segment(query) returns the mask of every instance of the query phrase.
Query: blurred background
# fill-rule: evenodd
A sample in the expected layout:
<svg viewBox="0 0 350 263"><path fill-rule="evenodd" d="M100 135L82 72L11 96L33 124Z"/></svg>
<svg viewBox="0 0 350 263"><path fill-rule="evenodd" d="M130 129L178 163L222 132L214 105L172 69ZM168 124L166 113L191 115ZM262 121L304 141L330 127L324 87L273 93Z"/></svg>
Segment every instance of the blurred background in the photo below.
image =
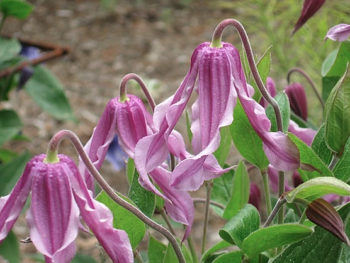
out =
<svg viewBox="0 0 350 263"><path fill-rule="evenodd" d="M271 74L281 91L286 85L286 74L291 67L299 67L305 70L314 80L319 90L321 90L321 68L324 58L340 44L332 41L324 41L324 37L330 27L340 23L350 23L350 0L328 1L295 35L291 36L294 25L300 14L303 2L299 0L167 0L160 1L142 0L62 0L58 1L46 0L30 0L35 9L26 20L8 18L3 26L2 33L27 39L53 43L70 47L71 51L68 55L44 64L56 75L63 85L75 116L78 122L56 120L36 106L25 92L12 92L9 100L0 107L12 107L17 111L23 122L22 134L32 139L28 141L11 141L4 145L16 151L27 150L33 155L45 152L48 142L53 134L61 129L70 129L77 133L84 143L88 140L108 100L118 95L120 81L123 75L132 72L139 74L148 84L157 103L175 92L187 72L191 55L198 44L209 40L216 25L225 18L236 18L244 25L249 36L257 59L271 46ZM125 193L127 183L123 173L116 175L110 164L105 164L103 171L119 190ZM310 88L306 88L309 96L309 106L311 118L316 122L320 119L317 101ZM241 44L237 33L231 28L225 30L224 41L231 42L241 50ZM74 149L65 142L61 152L74 154ZM141 94L137 87L130 87L128 92ZM307 86L305 80L295 75L293 81L300 81Z"/></svg>

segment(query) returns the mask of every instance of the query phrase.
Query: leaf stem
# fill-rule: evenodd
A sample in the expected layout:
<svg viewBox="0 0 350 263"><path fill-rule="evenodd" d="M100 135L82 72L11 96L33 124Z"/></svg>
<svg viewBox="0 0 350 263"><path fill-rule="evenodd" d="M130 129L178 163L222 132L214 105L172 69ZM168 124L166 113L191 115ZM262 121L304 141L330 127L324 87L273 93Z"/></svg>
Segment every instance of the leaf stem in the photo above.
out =
<svg viewBox="0 0 350 263"><path fill-rule="evenodd" d="M104 191L118 204L126 209L132 213L149 226L164 235L172 245L180 263L186 263L180 247L176 239L169 230L154 221L150 218L144 214L136 207L126 201L117 195L114 190L106 181L93 164L88 156L84 150L83 146L76 134L69 130L61 130L54 135L49 143L49 149L54 151L58 151L57 150L61 141L66 138L69 139L74 146L78 154L79 155L89 171Z"/></svg>
<svg viewBox="0 0 350 263"><path fill-rule="evenodd" d="M269 180L266 169L262 170L260 170L262 176L263 182L264 193L266 206L266 210L268 215L270 215L272 210L271 200L270 193Z"/></svg>
<svg viewBox="0 0 350 263"><path fill-rule="evenodd" d="M289 70L287 74L287 83L289 84L292 73L296 72L300 74L307 80L316 96L321 104L323 111L325 106L320 94L317 89L315 84L309 75L303 70L299 68L293 68Z"/></svg>
<svg viewBox="0 0 350 263"><path fill-rule="evenodd" d="M213 182L212 181L208 181L205 183L206 189L206 202L205 206L204 223L203 228L202 245L202 250L201 248L202 255L205 251L206 245L206 240L207 230L209 218L209 213L210 199Z"/></svg>

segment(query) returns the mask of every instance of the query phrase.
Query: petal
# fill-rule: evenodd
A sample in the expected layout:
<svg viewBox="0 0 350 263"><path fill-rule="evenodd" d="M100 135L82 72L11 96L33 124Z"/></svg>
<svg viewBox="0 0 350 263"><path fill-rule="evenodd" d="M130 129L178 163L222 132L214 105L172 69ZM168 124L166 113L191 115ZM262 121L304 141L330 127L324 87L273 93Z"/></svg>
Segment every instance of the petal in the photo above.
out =
<svg viewBox="0 0 350 263"><path fill-rule="evenodd" d="M317 131L314 130L310 128L302 128L298 126L295 122L291 120L289 124L288 131L292 133L302 140L305 143L309 146L311 146L313 140L317 132Z"/></svg>
<svg viewBox="0 0 350 263"><path fill-rule="evenodd" d="M186 192L177 190L170 185L171 177L171 173L165 169L161 168L155 168L150 174L151 176L166 196L169 201L165 200L165 207L167 212L171 218L175 221L183 224L187 226L183 240L185 240L188 236L191 231L192 226L194 217L194 207L192 199L190 195Z"/></svg>
<svg viewBox="0 0 350 263"><path fill-rule="evenodd" d="M298 20L295 25L292 33L294 34L296 31L306 23L308 19L312 17L322 6L325 2L325 0L304 0L304 2L301 14Z"/></svg>
<svg viewBox="0 0 350 263"><path fill-rule="evenodd" d="M79 173L75 173L71 179L72 181L74 197L79 208L82 218L94 234L113 262L120 263L129 263L133 262L133 254L130 242L127 233L124 231L113 228L113 216L110 210L103 204L95 200L91 197L92 193L88 190L86 185Z"/></svg>
<svg viewBox="0 0 350 263"><path fill-rule="evenodd" d="M326 39L328 38L335 41L340 41L340 42L344 41L348 38L350 37L350 24L339 24L329 29L325 38Z"/></svg>
<svg viewBox="0 0 350 263"><path fill-rule="evenodd" d="M266 87L269 93L272 97L275 97L276 95L276 85L274 81L271 77L267 77L266 82ZM268 104L266 100L263 98L265 97L261 97L259 104L263 107L266 108Z"/></svg>
<svg viewBox="0 0 350 263"><path fill-rule="evenodd" d="M10 194L4 197L0 198L0 242L4 240L14 224L20 214L23 207L30 192L31 187L32 183L33 167L35 167L38 162L41 162L45 155L39 155L30 160L26 166L23 174L13 189Z"/></svg>
<svg viewBox="0 0 350 263"><path fill-rule="evenodd" d="M307 120L308 114L307 100L305 90L303 86L301 84L297 83L292 83L292 84L286 87L285 91L289 99L290 104L291 108L295 114L302 118L302 119Z"/></svg>
<svg viewBox="0 0 350 263"><path fill-rule="evenodd" d="M30 209L27 215L27 220L30 227L30 237L37 249L49 260L57 262L70 262L75 253L75 248L74 241L78 233L79 219L79 211L72 194L71 185L69 178L73 176L73 173L77 173L77 168L71 169L73 161L64 155L59 155L60 162L52 164L41 162L37 163L33 170L32 194L31 205ZM55 259L64 259L64 261L55 261Z"/></svg>

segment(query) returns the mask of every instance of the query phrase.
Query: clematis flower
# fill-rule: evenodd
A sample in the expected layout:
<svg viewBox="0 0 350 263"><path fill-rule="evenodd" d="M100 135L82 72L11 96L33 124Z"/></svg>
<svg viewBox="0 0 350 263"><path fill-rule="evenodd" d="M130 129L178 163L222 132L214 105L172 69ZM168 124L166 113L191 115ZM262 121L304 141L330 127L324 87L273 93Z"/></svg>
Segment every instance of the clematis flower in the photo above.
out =
<svg viewBox="0 0 350 263"><path fill-rule="evenodd" d="M325 0L304 0L303 6L300 17L299 18L294 27L292 34L293 34L307 22L322 6L325 2Z"/></svg>
<svg viewBox="0 0 350 263"><path fill-rule="evenodd" d="M293 83L287 87L286 86L285 91L289 99L291 109L292 109L295 114L305 120L307 120L308 115L307 100L305 90L303 86L301 84L297 83Z"/></svg>
<svg viewBox="0 0 350 263"><path fill-rule="evenodd" d="M135 161L136 167L141 177L147 180L147 173L151 171L158 166L166 159L169 152L167 145L168 139L186 106L195 86L196 81L198 78L198 86L196 90L199 96L192 108L192 124L191 129L193 134L192 147L195 155L189 156L177 165L172 175L172 185L178 189L187 190L197 190L204 181L217 177L228 170L220 167L212 153L218 148L220 141L220 128L231 124L233 120L233 109L236 103L236 92L232 82L244 80L244 74L241 68L238 50L229 43L224 43L222 48L211 47L211 43L207 42L199 45L195 50L192 56L190 70L174 95L156 107L154 115L154 121L157 132L140 140L136 146L135 153Z"/></svg>
<svg viewBox="0 0 350 263"><path fill-rule="evenodd" d="M326 35L325 39L329 38L330 39L334 41L338 41L340 42L344 41L350 37L350 24L339 24L329 29L329 30Z"/></svg>
<svg viewBox="0 0 350 263"><path fill-rule="evenodd" d="M120 145L130 158L136 157L134 153L137 142L144 137L153 133L154 129L151 116L140 99L133 95L127 94L127 100L121 102L119 97L114 98L108 102L104 112L95 129L92 136L84 148L87 153L94 163L97 169L100 168L104 160L113 140L117 134ZM165 200L165 208L170 217L174 220L187 226L184 238L185 239L191 231L194 215L194 205L191 197L187 192L176 189L170 186L171 173L162 166L150 171L149 175L155 183L159 186L160 190L158 190L148 177L146 181L140 175L139 182L144 188L156 194ZM179 145L177 140L173 140L169 143L173 151L180 158L185 158L184 145L182 138L183 147ZM85 177L93 186L93 181L82 161L79 166L81 172L85 173ZM169 137L173 138L174 134Z"/></svg>
<svg viewBox="0 0 350 263"><path fill-rule="evenodd" d="M121 147L119 143L118 137L119 136L115 135L110 145L109 146L107 153L106 158L113 166L116 171L119 171L123 169L128 158L128 156Z"/></svg>
<svg viewBox="0 0 350 263"><path fill-rule="evenodd" d="M126 231L113 229L113 216L108 208L91 197L91 193L88 189L75 164L70 158L64 155L58 155L59 161L55 163L47 163L45 159L46 155L42 154L35 157L27 164L23 174L10 194L0 199L0 241L4 240L19 216L29 194L31 191L31 205L26 217L30 228L30 237L35 246L45 257L45 262L70 262L74 256L76 249L74 241L77 236L79 225L79 215L83 219L114 262L124 263L133 262L133 253Z"/></svg>

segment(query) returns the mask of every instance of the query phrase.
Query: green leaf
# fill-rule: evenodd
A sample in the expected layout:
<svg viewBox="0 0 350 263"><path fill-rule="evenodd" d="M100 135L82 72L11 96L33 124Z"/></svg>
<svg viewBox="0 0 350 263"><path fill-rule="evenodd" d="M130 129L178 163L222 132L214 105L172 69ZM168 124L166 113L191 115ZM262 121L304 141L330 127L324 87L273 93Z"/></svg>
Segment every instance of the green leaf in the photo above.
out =
<svg viewBox="0 0 350 263"><path fill-rule="evenodd" d="M237 149L242 156L251 163L258 167L260 169L266 169L269 163L269 162L263 150L263 146L262 141L253 128L250 123L242 107L240 102L237 102L234 112L234 120L230 127L231 134L234 143Z"/></svg>
<svg viewBox="0 0 350 263"><path fill-rule="evenodd" d="M3 0L1 1L0 2L0 9L1 11L5 17L11 16L15 17L19 19L23 19L27 18L32 11L34 7L30 4L24 1L20 0Z"/></svg>
<svg viewBox="0 0 350 263"><path fill-rule="evenodd" d="M18 55L21 49L21 46L19 42L15 39L11 39L0 37L0 62L2 62L13 58ZM0 6L2 2L3 1L0 1Z"/></svg>
<svg viewBox="0 0 350 263"><path fill-rule="evenodd" d="M225 225L219 232L220 237L224 240L232 244L236 244L240 248L244 239L251 233L255 231L259 228L260 224L260 217L259 213L255 207L249 204L248 204L238 212L238 214L225 224Z"/></svg>
<svg viewBox="0 0 350 263"><path fill-rule="evenodd" d="M335 177L345 182L348 182L350 179L350 138L349 138L345 146L344 151L341 157L334 168L333 171Z"/></svg>
<svg viewBox="0 0 350 263"><path fill-rule="evenodd" d="M304 181L309 180L309 179L321 176L333 176L333 174L329 169L322 161L318 155L308 146L300 139L292 133L288 133L288 137L294 142L297 147L299 151L300 155L300 161L302 165L300 170L299 171Z"/></svg>
<svg viewBox="0 0 350 263"><path fill-rule="evenodd" d="M15 136L21 130L22 126L21 120L20 120L18 115L17 114L14 110L0 110L0 146Z"/></svg>
<svg viewBox="0 0 350 263"><path fill-rule="evenodd" d="M168 245L165 256L163 260L163 263L177 263L179 262L175 252L171 244L168 244ZM184 256L185 260L186 263L192 263L192 259L191 256L188 251L186 247L182 243L181 249ZM151 263L151 261L149 262Z"/></svg>
<svg viewBox="0 0 350 263"><path fill-rule="evenodd" d="M346 196L350 195L350 186L342 181L334 177L318 177L305 182L289 192L285 196L286 200L291 203L295 200L295 198L301 199L309 201L312 201L325 195L330 194L335 194L339 195Z"/></svg>
<svg viewBox="0 0 350 263"><path fill-rule="evenodd" d="M216 252L224 249L228 247L232 246L232 244L224 240L222 240L206 251L203 255L201 259L201 262L206 262L206 261L212 254Z"/></svg>
<svg viewBox="0 0 350 263"><path fill-rule="evenodd" d="M229 126L225 126L220 129L220 133L221 137L219 148L214 152L214 155L221 166L223 166L224 165L228 155L231 148L231 139L230 128Z"/></svg>
<svg viewBox="0 0 350 263"><path fill-rule="evenodd" d="M337 76L341 76L345 73L347 63L350 61L350 42L346 41L342 42L337 52L336 53L336 57L334 58L335 54L334 50L326 59L323 65L322 66L322 75L323 77L328 76L326 77Z"/></svg>
<svg viewBox="0 0 350 263"><path fill-rule="evenodd" d="M325 137L325 127L326 126L322 125L315 136L312 143L311 147L314 151L327 166L330 162L332 158L332 153L327 146L325 140L324 135Z"/></svg>
<svg viewBox="0 0 350 263"><path fill-rule="evenodd" d="M71 263L96 263L95 258L94 260L91 256L77 253L73 259L72 259Z"/></svg>
<svg viewBox="0 0 350 263"><path fill-rule="evenodd" d="M49 70L42 66L36 66L34 69L34 74L26 84L25 89L37 104L44 110L56 118L60 120L76 120L72 112L70 105L62 87L58 80L56 78Z"/></svg>
<svg viewBox="0 0 350 263"><path fill-rule="evenodd" d="M336 237L326 230L318 226L316 226L312 234L301 241L291 245L285 249L282 253L275 258L270 261L272 263L282 263L289 262L308 263L310 262L315 263L347 263L350 253L350 248ZM349 218L350 206L348 203L338 211L338 212L342 219L345 223L345 229L348 236L350 233L350 229Z"/></svg>
<svg viewBox="0 0 350 263"><path fill-rule="evenodd" d="M142 240L145 234L146 230L145 224L137 217L129 211L115 203L104 191L101 191L99 195L95 199L104 204L112 211L113 215L113 225L115 228L124 230L127 232L131 245L134 250L137 246ZM133 204L131 200L126 197L120 194L118 195L131 204Z"/></svg>
<svg viewBox="0 0 350 263"><path fill-rule="evenodd" d="M11 231L7 236L4 241L0 244L0 256L4 259L11 263L19 263L21 262L20 257L20 252L18 242L15 234Z"/></svg>
<svg viewBox="0 0 350 263"><path fill-rule="evenodd" d="M290 106L288 96L284 92L275 96L275 99L280 109L282 119L282 123L283 131L287 133L290 119ZM269 119L270 119L271 123L271 131L278 131L277 127L276 116L272 106L269 104L266 109L266 114Z"/></svg>
<svg viewBox="0 0 350 263"><path fill-rule="evenodd" d="M0 148L0 165L1 163L5 163L9 162L17 156L17 153L6 149Z"/></svg>
<svg viewBox="0 0 350 263"><path fill-rule="evenodd" d="M5 164L0 165L0 196L4 196L10 193L12 189L22 174L27 163L30 159L31 157L30 153L26 152L25 153L17 157L9 162Z"/></svg>
<svg viewBox="0 0 350 263"><path fill-rule="evenodd" d="M226 206L231 198L232 194L232 189L234 174L234 170L230 170L230 171L218 177L213 180L213 185L211 195L211 200L215 201L221 204L226 207ZM211 205L211 206L216 213L221 217L223 216L223 209L219 208L216 206Z"/></svg>
<svg viewBox="0 0 350 263"><path fill-rule="evenodd" d="M213 263L241 263L242 261L242 252L240 251L234 251L221 255L214 260Z"/></svg>
<svg viewBox="0 0 350 263"><path fill-rule="evenodd" d="M248 203L250 190L250 185L248 173L243 161L241 161L238 166L233 179L233 187L232 194L231 198L226 207L224 211L223 217L226 219L230 219L231 218L238 213L241 208L242 208Z"/></svg>
<svg viewBox="0 0 350 263"><path fill-rule="evenodd" d="M129 185L131 185L133 181L133 179L135 172L135 167L134 160L130 158L128 160L126 169L127 177Z"/></svg>
<svg viewBox="0 0 350 263"><path fill-rule="evenodd" d="M137 172L135 170L135 176L134 174L133 179L128 195L129 197L143 213L149 217L152 217L153 213L155 209L155 194L145 189L140 185L138 180L139 176Z"/></svg>
<svg viewBox="0 0 350 263"><path fill-rule="evenodd" d="M348 139L350 135L350 71L348 68L342 78L338 82L330 94L326 102L325 109L325 139L328 146L332 151L342 154L345 144Z"/></svg>
<svg viewBox="0 0 350 263"><path fill-rule="evenodd" d="M154 238L153 236L150 236L149 240L148 251L148 255L149 263L163 263L163 261L167 251L167 246L162 243Z"/></svg>
<svg viewBox="0 0 350 263"><path fill-rule="evenodd" d="M275 225L260 229L252 233L244 239L242 247L243 251L249 256L254 256L266 250L279 247L299 241L310 235L313 231L312 229L303 225L297 224L283 224L281 225Z"/></svg>
<svg viewBox="0 0 350 263"><path fill-rule="evenodd" d="M322 80L322 97L323 101L326 101L328 99L329 95L341 77L342 76L335 76L331 77L323 77Z"/></svg>
<svg viewBox="0 0 350 263"><path fill-rule="evenodd" d="M267 48L267 49L259 60L257 64L257 68L263 82L264 83L266 83L266 80L270 72L271 60L271 50L272 46L271 46ZM254 100L259 101L261 97L261 93L256 84L255 81L251 83L255 91L254 96L253 95Z"/></svg>

